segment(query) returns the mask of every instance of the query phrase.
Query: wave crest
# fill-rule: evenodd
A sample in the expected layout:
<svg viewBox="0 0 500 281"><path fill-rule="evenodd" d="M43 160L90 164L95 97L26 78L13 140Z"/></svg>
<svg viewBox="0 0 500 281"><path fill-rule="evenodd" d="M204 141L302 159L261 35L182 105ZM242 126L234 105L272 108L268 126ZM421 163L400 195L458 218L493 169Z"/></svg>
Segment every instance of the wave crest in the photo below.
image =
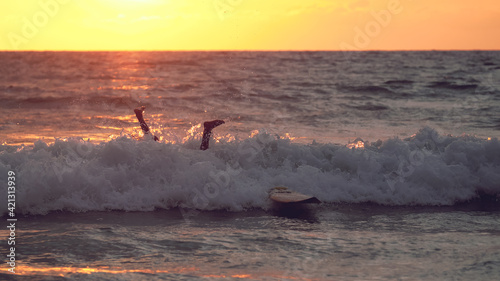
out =
<svg viewBox="0 0 500 281"><path fill-rule="evenodd" d="M179 207L206 210L224 209L238 211L253 208L270 208L267 192L271 187L283 185L300 192L312 195L327 203L355 203L370 202L387 205L451 205L473 199L480 194L499 195L500 191L500 145L497 139L486 140L468 136L455 137L438 135L433 129L425 128L409 139L402 140L397 138L364 144L364 148L349 148L345 145L331 144L299 144L261 132L248 139L216 143L207 151L199 151L193 140L180 144L159 143L151 141L139 141L125 137L98 144L94 144L77 139L59 140L50 145L38 140L33 147L0 146L0 172L5 176L9 170L16 172L16 211L26 214L44 214L57 210L77 212L114 210L135 211L149 211L159 208L166 209ZM8 190L2 189L0 197L6 198Z"/></svg>

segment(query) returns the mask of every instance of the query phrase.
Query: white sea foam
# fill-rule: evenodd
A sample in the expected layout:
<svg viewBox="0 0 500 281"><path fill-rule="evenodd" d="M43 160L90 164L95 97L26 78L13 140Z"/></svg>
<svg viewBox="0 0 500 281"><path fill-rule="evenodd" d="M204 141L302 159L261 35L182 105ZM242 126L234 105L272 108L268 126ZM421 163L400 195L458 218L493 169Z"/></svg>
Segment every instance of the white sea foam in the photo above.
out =
<svg viewBox="0 0 500 281"><path fill-rule="evenodd" d="M313 195L327 203L352 203L371 202L388 205L450 205L475 198L479 194L500 195L500 145L497 139L487 140L466 136L461 137L439 136L434 130L426 128L407 140L395 139L365 145L365 148L351 149L343 145L325 144L299 144L263 133L248 139L215 144L207 151L197 150L197 140L191 140L181 144L168 144L149 141L138 141L124 137L100 144L94 144L75 139L65 141L59 140L50 146L39 140L34 146L16 149L10 146L2 146L0 156L0 172L5 176L10 169L16 173L16 211L26 214L43 214L58 210L78 212L96 210L148 211L157 208L194 208L202 210L224 209L238 211L253 208L269 208L270 204L266 194L271 187L282 185L303 193ZM2 189L1 196L6 199L6 189Z"/></svg>

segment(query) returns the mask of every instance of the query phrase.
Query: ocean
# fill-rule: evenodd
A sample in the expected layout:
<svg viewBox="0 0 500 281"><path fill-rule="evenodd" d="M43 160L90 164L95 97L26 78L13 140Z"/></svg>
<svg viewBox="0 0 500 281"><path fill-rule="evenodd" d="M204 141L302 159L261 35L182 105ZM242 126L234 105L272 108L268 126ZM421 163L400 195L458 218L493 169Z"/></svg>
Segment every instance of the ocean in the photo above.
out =
<svg viewBox="0 0 500 281"><path fill-rule="evenodd" d="M3 280L500 280L500 56L500 51L373 52L0 52L0 144L0 174L4 188L0 192L5 207L0 209L5 226L1 228L3 264L0 271ZM280 185L320 199L322 204L277 205L267 198L270 188ZM226 123L214 129L209 150L199 150L204 121L222 119ZM133 111L144 105L144 117L152 132L144 135Z"/></svg>

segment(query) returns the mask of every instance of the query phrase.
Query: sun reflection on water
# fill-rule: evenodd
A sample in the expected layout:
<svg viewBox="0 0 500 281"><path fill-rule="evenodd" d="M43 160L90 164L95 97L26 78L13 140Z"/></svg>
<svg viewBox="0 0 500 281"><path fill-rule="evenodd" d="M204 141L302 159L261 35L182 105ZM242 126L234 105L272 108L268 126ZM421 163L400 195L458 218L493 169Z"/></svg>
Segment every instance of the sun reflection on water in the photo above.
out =
<svg viewBox="0 0 500 281"><path fill-rule="evenodd" d="M15 273L11 273L8 268L0 268L0 272L5 272L6 274L10 274L22 276L50 276L69 277L73 274L84 274L88 275L97 274L113 274L117 275L134 273L155 275L168 274L188 274L191 276L195 276L205 278L230 278L256 280L264 280L268 278L276 279L297 280L318 280L300 277L285 275L281 272L265 271L251 274L239 272L218 273L214 273L195 267L174 267L167 269L130 269L118 267L103 266L95 267L88 266L86 267L37 267L26 265L20 265L15 267Z"/></svg>
<svg viewBox="0 0 500 281"><path fill-rule="evenodd" d="M365 143L362 139L358 138L353 141L348 143L346 146L347 148L354 149L363 149L365 147Z"/></svg>
<svg viewBox="0 0 500 281"><path fill-rule="evenodd" d="M170 270L148 269L126 269L122 268L105 266L99 267L36 267L23 265L21 266L16 266L15 275L23 275L25 276L42 274L52 276L64 276L68 274L82 274L105 273L114 274L137 273L155 274L166 273L176 273L195 272L199 270L199 269L195 267L187 268L175 268ZM8 268L1 268L0 271L8 271Z"/></svg>

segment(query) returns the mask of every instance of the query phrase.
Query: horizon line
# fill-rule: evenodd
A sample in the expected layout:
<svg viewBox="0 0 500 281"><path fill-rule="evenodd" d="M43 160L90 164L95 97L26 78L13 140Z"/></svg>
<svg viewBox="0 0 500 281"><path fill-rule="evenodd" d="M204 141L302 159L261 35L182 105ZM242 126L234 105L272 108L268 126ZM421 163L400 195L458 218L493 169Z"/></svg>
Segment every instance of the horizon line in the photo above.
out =
<svg viewBox="0 0 500 281"><path fill-rule="evenodd" d="M396 49L392 50L384 49L358 50L351 50L319 49L315 50L307 49L285 49L281 50L271 49L200 49L187 49L189 50L181 49L134 49L130 50L118 49L106 49L84 50L54 50L50 49L44 50L7 50L0 50L0 52L433 52L446 51L450 52L455 51L459 52L462 51L500 51L500 49Z"/></svg>

